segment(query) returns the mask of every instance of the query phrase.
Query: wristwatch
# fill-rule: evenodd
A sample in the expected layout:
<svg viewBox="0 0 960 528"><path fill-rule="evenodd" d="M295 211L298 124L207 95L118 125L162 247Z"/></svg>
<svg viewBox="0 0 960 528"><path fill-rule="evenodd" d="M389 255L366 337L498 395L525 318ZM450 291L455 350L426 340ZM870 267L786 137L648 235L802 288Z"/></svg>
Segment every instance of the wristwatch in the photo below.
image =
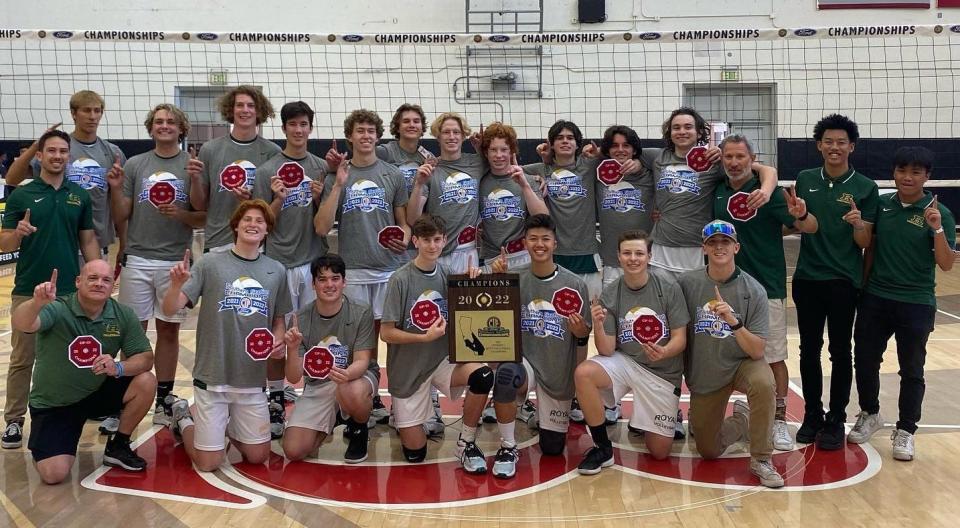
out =
<svg viewBox="0 0 960 528"><path fill-rule="evenodd" d="M733 325L730 326L730 331L734 332L744 327L743 322L737 318L737 322Z"/></svg>
<svg viewBox="0 0 960 528"><path fill-rule="evenodd" d="M935 235L936 234L939 234L944 233L944 229L941 225L941 227L933 231Z"/></svg>

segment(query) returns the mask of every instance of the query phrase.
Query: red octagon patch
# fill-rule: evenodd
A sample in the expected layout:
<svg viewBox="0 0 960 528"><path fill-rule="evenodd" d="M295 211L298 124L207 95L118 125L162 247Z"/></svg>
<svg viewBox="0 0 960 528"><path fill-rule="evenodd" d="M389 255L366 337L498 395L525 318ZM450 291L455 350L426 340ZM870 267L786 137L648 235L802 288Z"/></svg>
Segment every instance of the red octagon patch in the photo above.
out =
<svg viewBox="0 0 960 528"><path fill-rule="evenodd" d="M633 323L633 333L636 340L641 343L655 343L664 337L664 327L660 319L653 315L645 314L636 318Z"/></svg>
<svg viewBox="0 0 960 528"><path fill-rule="evenodd" d="M747 221L755 217L757 213L757 209L752 209L747 206L747 202L749 198L749 194L745 192L737 192L728 199L727 208L728 214L734 219L740 221Z"/></svg>
<svg viewBox="0 0 960 528"><path fill-rule="evenodd" d="M524 249L523 238L519 238L514 240L510 241L506 244L506 251L511 254L519 252Z"/></svg>
<svg viewBox="0 0 960 528"><path fill-rule="evenodd" d="M95 360L102 354L102 345L95 337L87 335L75 337L68 347L68 360L78 368L91 368Z"/></svg>
<svg viewBox="0 0 960 528"><path fill-rule="evenodd" d="M583 305L583 301L578 291L567 286L556 291L553 296L552 301L554 308L558 314L564 317L568 317L573 314L581 311Z"/></svg>
<svg viewBox="0 0 960 528"><path fill-rule="evenodd" d="M243 167L232 163L223 169L220 174L220 184L226 189L231 190L241 188L246 184L247 172Z"/></svg>
<svg viewBox="0 0 960 528"><path fill-rule="evenodd" d="M151 204L152 204L156 207L173 203L176 195L176 190L170 182L164 181L158 181L151 186L148 192L148 198Z"/></svg>
<svg viewBox="0 0 960 528"><path fill-rule="evenodd" d="M397 226L387 226L378 233L378 241L381 246L387 249L389 241L394 240L403 240L404 236L403 230Z"/></svg>
<svg viewBox="0 0 960 528"><path fill-rule="evenodd" d="M425 331L437 321L441 316L440 308L434 301L425 299L417 302L412 306L410 313L411 320L415 326L422 331Z"/></svg>
<svg viewBox="0 0 960 528"><path fill-rule="evenodd" d="M693 148L687 153L686 157L687 165L693 170L697 172L702 172L708 170L713 164L707 159L707 148L703 146L698 146Z"/></svg>
<svg viewBox="0 0 960 528"><path fill-rule="evenodd" d="M334 357L327 347L314 346L303 356L303 369L307 376L316 379L326 379L330 372L334 364Z"/></svg>
<svg viewBox="0 0 960 528"><path fill-rule="evenodd" d="M616 159L607 159L600 163L597 168L597 180L607 185L612 185L618 183L622 180L623 176L621 173L621 165Z"/></svg>
<svg viewBox="0 0 960 528"><path fill-rule="evenodd" d="M247 354L255 361L262 361L267 359L271 354L274 344L274 337L271 331L266 328L256 328L249 333L245 341Z"/></svg>
<svg viewBox="0 0 960 528"><path fill-rule="evenodd" d="M303 167L299 164L295 162L286 162L278 169L277 174L286 188L298 188L303 181L305 174Z"/></svg>

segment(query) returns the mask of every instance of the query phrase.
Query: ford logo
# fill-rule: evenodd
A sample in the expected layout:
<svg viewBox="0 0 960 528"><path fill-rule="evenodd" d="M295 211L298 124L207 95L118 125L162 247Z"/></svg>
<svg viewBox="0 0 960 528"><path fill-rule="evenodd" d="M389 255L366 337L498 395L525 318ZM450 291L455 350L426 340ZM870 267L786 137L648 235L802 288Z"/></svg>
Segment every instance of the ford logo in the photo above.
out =
<svg viewBox="0 0 960 528"><path fill-rule="evenodd" d="M818 32L814 29L810 28L802 28L794 31L794 35L802 37L807 37L815 35Z"/></svg>
<svg viewBox="0 0 960 528"><path fill-rule="evenodd" d="M71 38L73 35L73 33L69 31L56 31L52 33L55 38L64 39Z"/></svg>
<svg viewBox="0 0 960 528"><path fill-rule="evenodd" d="M637 35L642 40L657 40L661 38L661 34L656 32L647 32Z"/></svg>
<svg viewBox="0 0 960 528"><path fill-rule="evenodd" d="M213 41L218 39L218 35L214 33L200 33L196 35L200 40L209 41Z"/></svg>
<svg viewBox="0 0 960 528"><path fill-rule="evenodd" d="M364 36L351 34L352 35L344 35L342 38L344 41L353 43L362 41Z"/></svg>
<svg viewBox="0 0 960 528"><path fill-rule="evenodd" d="M490 42L501 43L508 42L510 39L510 37L506 35L493 35L489 37Z"/></svg>

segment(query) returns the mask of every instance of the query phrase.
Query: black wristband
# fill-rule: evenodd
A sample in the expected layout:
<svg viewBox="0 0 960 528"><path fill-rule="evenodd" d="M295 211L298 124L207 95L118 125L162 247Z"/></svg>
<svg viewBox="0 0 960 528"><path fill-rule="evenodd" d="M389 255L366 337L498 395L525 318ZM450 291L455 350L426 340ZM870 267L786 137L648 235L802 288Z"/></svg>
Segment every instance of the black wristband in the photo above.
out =
<svg viewBox="0 0 960 528"><path fill-rule="evenodd" d="M730 326L730 331L734 332L744 327L743 322L738 319L736 323L735 324Z"/></svg>
<svg viewBox="0 0 960 528"><path fill-rule="evenodd" d="M809 212L805 212L801 217L797 218L798 221L804 221L808 218L809 214Z"/></svg>
<svg viewBox="0 0 960 528"><path fill-rule="evenodd" d="M587 346L589 343L589 336L578 338L577 339L577 346Z"/></svg>

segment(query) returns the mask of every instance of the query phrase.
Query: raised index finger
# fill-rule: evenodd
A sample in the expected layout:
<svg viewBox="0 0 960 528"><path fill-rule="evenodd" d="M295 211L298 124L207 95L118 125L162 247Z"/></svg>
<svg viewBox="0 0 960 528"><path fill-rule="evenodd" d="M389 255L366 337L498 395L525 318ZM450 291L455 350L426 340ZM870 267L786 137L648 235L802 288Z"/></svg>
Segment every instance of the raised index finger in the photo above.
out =
<svg viewBox="0 0 960 528"><path fill-rule="evenodd" d="M938 207L938 196L934 194L933 199L929 205L928 204L928 208L937 209Z"/></svg>
<svg viewBox="0 0 960 528"><path fill-rule="evenodd" d="M189 268L190 264L190 252L191 254L189 247L185 250L183 262L186 267Z"/></svg>
<svg viewBox="0 0 960 528"><path fill-rule="evenodd" d="M30 221L31 209L27 208L25 213L23 219L24 222L30 223Z"/></svg>
<svg viewBox="0 0 960 528"><path fill-rule="evenodd" d="M724 302L720 293L718 286L715 285L715 291L716 301L719 302Z"/></svg>
<svg viewBox="0 0 960 528"><path fill-rule="evenodd" d="M58 274L58 269L54 268L51 275L50 279L50 283L55 286L57 284Z"/></svg>

